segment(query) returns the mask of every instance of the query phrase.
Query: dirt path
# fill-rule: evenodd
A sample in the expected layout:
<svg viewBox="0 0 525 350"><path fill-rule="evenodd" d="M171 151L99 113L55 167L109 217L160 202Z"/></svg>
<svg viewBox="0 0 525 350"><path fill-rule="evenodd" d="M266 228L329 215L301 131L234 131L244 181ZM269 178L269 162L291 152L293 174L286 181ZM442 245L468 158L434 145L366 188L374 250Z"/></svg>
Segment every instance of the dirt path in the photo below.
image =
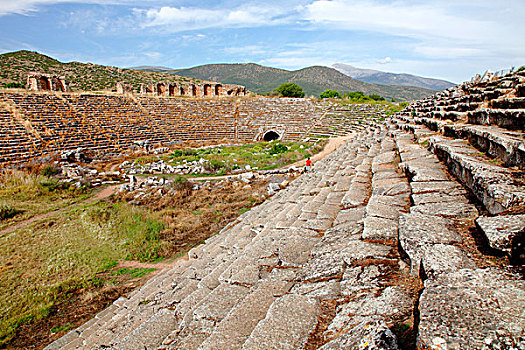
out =
<svg viewBox="0 0 525 350"><path fill-rule="evenodd" d="M160 270L173 267L178 261L183 260L188 260L189 258L187 254L177 258L172 261L168 262L150 263L136 261L128 260L119 261L119 262L116 268L118 269L123 268L152 268Z"/></svg>
<svg viewBox="0 0 525 350"><path fill-rule="evenodd" d="M98 200L102 200L109 197L119 185L113 185L104 188L93 196L85 200L73 203L63 208L52 211L32 217L24 221L22 221L12 226L6 228L0 231L0 237L4 236L13 232L18 229L26 227L35 222L48 218L65 211L72 207L74 205L84 204L88 204L93 203Z"/></svg>
<svg viewBox="0 0 525 350"><path fill-rule="evenodd" d="M311 160L314 162L321 160L338 148L344 144L350 137L350 135L347 135L334 138L330 138L327 144L322 151L312 156ZM188 180L193 181L219 180L231 177L235 177L237 175L233 175L228 175L217 176L203 177L198 177L188 178ZM300 160L292 164L284 166L277 169L285 169L293 167L300 168L305 166L305 160Z"/></svg>

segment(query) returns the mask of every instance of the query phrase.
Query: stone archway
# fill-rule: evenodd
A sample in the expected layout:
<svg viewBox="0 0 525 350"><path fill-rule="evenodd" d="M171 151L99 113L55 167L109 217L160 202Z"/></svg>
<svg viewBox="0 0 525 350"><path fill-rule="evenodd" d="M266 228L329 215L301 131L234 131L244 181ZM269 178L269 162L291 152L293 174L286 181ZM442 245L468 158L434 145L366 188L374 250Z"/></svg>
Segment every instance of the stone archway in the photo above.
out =
<svg viewBox="0 0 525 350"><path fill-rule="evenodd" d="M176 86L175 84L170 84L169 86L169 90L168 95L171 96L175 96Z"/></svg>
<svg viewBox="0 0 525 350"><path fill-rule="evenodd" d="M40 84L41 90L51 90L51 84L48 78L46 77L40 77Z"/></svg>
<svg viewBox="0 0 525 350"><path fill-rule="evenodd" d="M205 84L203 88L204 88L204 96L211 96L212 94L212 88L210 84Z"/></svg>
<svg viewBox="0 0 525 350"><path fill-rule="evenodd" d="M263 139L265 141L269 141L278 140L280 137L280 135L276 132L272 130L271 130L269 131L268 131L264 134Z"/></svg>
<svg viewBox="0 0 525 350"><path fill-rule="evenodd" d="M216 85L215 86L215 96L221 96L222 94L223 89L222 85L218 84Z"/></svg>
<svg viewBox="0 0 525 350"><path fill-rule="evenodd" d="M166 91L166 86L162 83L158 84L157 83L156 90L156 94L160 96L164 95Z"/></svg>

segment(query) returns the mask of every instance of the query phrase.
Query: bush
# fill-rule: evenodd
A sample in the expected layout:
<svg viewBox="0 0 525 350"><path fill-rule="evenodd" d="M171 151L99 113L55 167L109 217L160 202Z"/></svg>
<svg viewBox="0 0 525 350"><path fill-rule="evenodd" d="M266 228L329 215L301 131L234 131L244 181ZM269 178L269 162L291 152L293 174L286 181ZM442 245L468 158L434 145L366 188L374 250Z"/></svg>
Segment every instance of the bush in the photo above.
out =
<svg viewBox="0 0 525 350"><path fill-rule="evenodd" d="M359 99L364 97L365 96L363 92L359 91L354 91L356 92L349 92L344 94L344 98L353 99Z"/></svg>
<svg viewBox="0 0 525 350"><path fill-rule="evenodd" d="M271 154L278 154L286 152L288 149L288 147L282 144L273 144L269 152Z"/></svg>
<svg viewBox="0 0 525 350"><path fill-rule="evenodd" d="M52 165L46 165L40 172L40 174L47 177L53 176L58 174L62 171L60 169Z"/></svg>
<svg viewBox="0 0 525 350"><path fill-rule="evenodd" d="M20 83L14 82L10 82L12 83L8 83L4 86L7 88L25 88L25 85Z"/></svg>
<svg viewBox="0 0 525 350"><path fill-rule="evenodd" d="M193 184L189 181L188 182L187 178L181 175L177 175L174 179L172 184L172 188L178 191L180 191L186 194L190 194L191 193L193 188Z"/></svg>
<svg viewBox="0 0 525 350"><path fill-rule="evenodd" d="M341 98L341 94L337 91L336 91L329 89L320 94L320 98L322 99L327 98Z"/></svg>
<svg viewBox="0 0 525 350"><path fill-rule="evenodd" d="M371 94L373 95L369 95L370 98L376 101L383 101L385 100L384 97L381 96L376 94Z"/></svg>
<svg viewBox="0 0 525 350"><path fill-rule="evenodd" d="M305 96L305 94L303 91L301 87L294 83L284 83L274 90L278 92L284 97L292 97L301 98Z"/></svg>
<svg viewBox="0 0 525 350"><path fill-rule="evenodd" d="M11 218L22 212L22 211L19 210L9 205L5 204L1 204L0 207L0 220L6 220Z"/></svg>

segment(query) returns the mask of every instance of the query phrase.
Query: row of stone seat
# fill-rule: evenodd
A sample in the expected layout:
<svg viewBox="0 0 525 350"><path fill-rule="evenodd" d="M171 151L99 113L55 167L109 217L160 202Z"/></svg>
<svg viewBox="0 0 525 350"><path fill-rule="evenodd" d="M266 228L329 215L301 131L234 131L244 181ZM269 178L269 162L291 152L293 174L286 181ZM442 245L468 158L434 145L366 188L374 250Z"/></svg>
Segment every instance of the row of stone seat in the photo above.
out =
<svg viewBox="0 0 525 350"><path fill-rule="evenodd" d="M398 115L394 121L400 128L411 132L418 142L425 144L447 166L449 170L472 194L488 214L479 219L479 228L492 248L507 255L517 264L523 263L525 256L522 240L525 228L525 179L523 170L525 169L525 136L523 128L524 111L516 109L482 108L468 113L468 119L463 122L427 117L427 112L420 114L417 109L410 108ZM516 106L505 102L514 99L521 99L521 97L508 97L519 95L516 88L525 77L519 73L514 75L496 79L489 84L482 84L471 87L466 91L474 91L479 94L490 86L504 86L510 91L506 97L486 101L486 106L507 107Z"/></svg>
<svg viewBox="0 0 525 350"><path fill-rule="evenodd" d="M293 183L270 201L244 214L238 222L189 252L189 260L154 278L145 286L128 297L120 299L90 322L48 347L65 349L110 347L115 349L134 348L185 349L300 349L315 337L321 339L319 345L326 349L357 346L366 334L385 334L395 345L396 339L386 325L403 321L412 314L413 301L403 286L398 286L387 277L399 274L396 238L392 230L380 235L373 228L383 218L374 216L385 206L400 202L391 187L403 187L402 175L396 171L394 152L390 151L390 157L378 156L380 152L394 149L392 138L381 143L381 130L355 135L353 140L326 160L315 164L314 170ZM328 327L318 328L321 315L326 311L334 312ZM407 184L404 179L404 201L402 207L408 206ZM395 214L384 223L397 225ZM367 200L373 190L373 200Z"/></svg>
<svg viewBox="0 0 525 350"><path fill-rule="evenodd" d="M476 207L468 200L468 192L452 178L438 158L415 140L414 135L392 125L388 134L383 126L375 126L354 134L349 142L326 159L315 164L313 171L299 178L272 199L244 214L237 221L189 252L189 261L180 261L171 269L155 277L128 297L121 298L91 321L51 345L47 349L103 348L124 349L136 348L157 349L332 349L365 348L398 349L397 339L391 330L410 323L416 330L418 348L497 349L511 344L517 348L524 345L522 304L525 299L525 286L521 278L505 267L496 267L480 250L471 233L475 222L482 224ZM422 289L409 277L409 271L424 282ZM405 268L402 256L407 258L409 268Z"/></svg>
<svg viewBox="0 0 525 350"><path fill-rule="evenodd" d="M401 160L401 166L406 172L410 180L412 206L409 213L401 215L399 223L399 244L410 259L412 272L423 279L424 285L418 303L419 320L417 345L418 349L517 349L525 345L522 303L525 299L525 284L522 278L506 266L496 267L488 256L481 254L475 247L479 244L470 233L475 231L474 220L478 225L486 218L478 216L478 210L467 198L467 191L450 177L445 168L431 152L415 141L413 134L394 130Z"/></svg>

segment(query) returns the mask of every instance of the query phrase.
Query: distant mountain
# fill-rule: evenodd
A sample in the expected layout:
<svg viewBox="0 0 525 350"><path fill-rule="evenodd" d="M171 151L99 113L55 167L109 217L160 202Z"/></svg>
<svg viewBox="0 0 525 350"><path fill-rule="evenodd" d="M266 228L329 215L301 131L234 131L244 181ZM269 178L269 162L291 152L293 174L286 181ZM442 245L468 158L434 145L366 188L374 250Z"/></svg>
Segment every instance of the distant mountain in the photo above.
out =
<svg viewBox="0 0 525 350"><path fill-rule="evenodd" d="M217 81L224 83L239 84L246 86L248 90L264 94L276 88L283 83L292 82L300 85L308 96L317 96L325 90L330 89L346 92L355 91L361 91L367 94L378 94L388 99L394 98L398 100L414 100L432 95L435 91L409 86L391 86L372 84L355 80L332 68L321 66L315 66L293 71L267 67L252 63L245 64L212 64L199 66L187 69L164 71L174 74L199 79Z"/></svg>
<svg viewBox="0 0 525 350"><path fill-rule="evenodd" d="M451 82L439 79L427 78L409 74L399 74L359 68L345 64L337 63L331 66L351 78L353 78L365 82L376 84L406 86L412 86L434 90L443 90L456 85Z"/></svg>
<svg viewBox="0 0 525 350"><path fill-rule="evenodd" d="M125 81L133 85L136 90L141 83L148 84L161 81L183 81L194 80L183 77L175 77L171 74L154 72L141 70L136 70L86 63L75 62L63 63L55 59L37 52L23 50L21 51L0 54L0 87L12 82L25 84L28 72L36 72L61 75L66 77L70 84L71 91L84 91L111 90L116 88L116 82Z"/></svg>

